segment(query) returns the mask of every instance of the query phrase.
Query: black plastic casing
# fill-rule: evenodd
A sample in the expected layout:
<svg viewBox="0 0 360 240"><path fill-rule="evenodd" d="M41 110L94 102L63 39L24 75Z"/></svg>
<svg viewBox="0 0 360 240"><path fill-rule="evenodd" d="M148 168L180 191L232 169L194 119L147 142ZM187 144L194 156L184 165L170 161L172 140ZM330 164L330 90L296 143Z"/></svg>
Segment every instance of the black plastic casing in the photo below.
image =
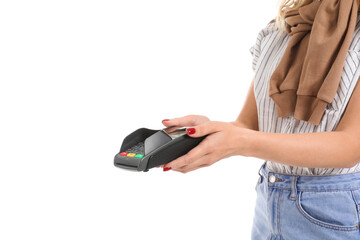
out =
<svg viewBox="0 0 360 240"><path fill-rule="evenodd" d="M200 143L206 136L195 138L188 136L187 134L181 135L173 139L163 130L155 130L144 128L140 128L130 134L124 139L119 152L114 156L114 165L117 167L129 170L138 171L144 171L146 172L150 169L169 162L185 154ZM126 159L121 157L120 153L141 142L144 142L145 153L143 158L136 158Z"/></svg>

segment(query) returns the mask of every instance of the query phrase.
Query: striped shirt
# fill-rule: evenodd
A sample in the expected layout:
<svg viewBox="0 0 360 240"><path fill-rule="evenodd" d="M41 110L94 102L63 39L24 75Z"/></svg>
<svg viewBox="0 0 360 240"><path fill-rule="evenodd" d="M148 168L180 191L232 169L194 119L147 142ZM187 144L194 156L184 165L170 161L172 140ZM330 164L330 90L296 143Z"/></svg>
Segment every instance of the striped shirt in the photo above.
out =
<svg viewBox="0 0 360 240"><path fill-rule="evenodd" d="M276 22L268 23L258 34L254 45L249 49L252 56L252 68L255 74L254 79L254 91L257 107L259 131L275 133L301 133L324 132L334 131L340 121L360 74L360 13L357 19L357 23L344 65L343 71L337 92L333 101L327 105L325 112L319 125L314 125L304 121L295 119L293 113L285 117L277 117L276 105L268 95L269 80L273 72L279 63L291 36L288 36L285 31L281 33L274 29ZM309 168L293 166L267 161L267 167L272 171L286 174L309 175L328 175L343 174L355 172L360 172L360 163L351 168Z"/></svg>

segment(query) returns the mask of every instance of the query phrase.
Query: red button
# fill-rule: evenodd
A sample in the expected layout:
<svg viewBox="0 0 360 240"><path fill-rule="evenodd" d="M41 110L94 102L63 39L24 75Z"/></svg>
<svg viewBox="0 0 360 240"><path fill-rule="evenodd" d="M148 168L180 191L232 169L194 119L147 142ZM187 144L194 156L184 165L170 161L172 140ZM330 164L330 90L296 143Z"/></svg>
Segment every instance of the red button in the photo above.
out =
<svg viewBox="0 0 360 240"><path fill-rule="evenodd" d="M129 153L125 152L120 153L121 156L125 156Z"/></svg>

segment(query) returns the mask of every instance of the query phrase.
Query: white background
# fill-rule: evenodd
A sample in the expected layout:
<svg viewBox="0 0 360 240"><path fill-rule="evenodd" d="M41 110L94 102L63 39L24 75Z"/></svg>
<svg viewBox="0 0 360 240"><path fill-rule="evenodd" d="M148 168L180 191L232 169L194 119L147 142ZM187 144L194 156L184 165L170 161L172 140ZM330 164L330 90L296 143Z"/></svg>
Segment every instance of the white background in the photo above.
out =
<svg viewBox="0 0 360 240"><path fill-rule="evenodd" d="M256 193L254 189L258 176L257 172L264 160L237 156L222 160L209 167L184 174L172 171L164 172L159 167L146 172L129 172L113 166L113 157L119 150L124 137L139 128L162 129L161 120L191 114L207 115L213 121L234 121L242 108L253 74L249 49L254 44L258 33L277 13L277 1L259 0L255 1L169 0L86 1L74 0L50 1L15 1L0 1L0 104L1 110L0 193L0 239L120 239L129 240L152 239L250 239Z"/></svg>

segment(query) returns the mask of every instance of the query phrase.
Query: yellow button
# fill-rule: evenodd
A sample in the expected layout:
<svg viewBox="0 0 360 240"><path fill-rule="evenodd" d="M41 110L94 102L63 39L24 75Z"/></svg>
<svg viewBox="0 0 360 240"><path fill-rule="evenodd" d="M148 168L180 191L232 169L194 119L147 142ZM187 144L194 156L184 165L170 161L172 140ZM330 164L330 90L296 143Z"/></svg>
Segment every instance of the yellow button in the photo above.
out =
<svg viewBox="0 0 360 240"><path fill-rule="evenodd" d="M137 154L135 153L130 153L126 155L129 157L133 157Z"/></svg>

